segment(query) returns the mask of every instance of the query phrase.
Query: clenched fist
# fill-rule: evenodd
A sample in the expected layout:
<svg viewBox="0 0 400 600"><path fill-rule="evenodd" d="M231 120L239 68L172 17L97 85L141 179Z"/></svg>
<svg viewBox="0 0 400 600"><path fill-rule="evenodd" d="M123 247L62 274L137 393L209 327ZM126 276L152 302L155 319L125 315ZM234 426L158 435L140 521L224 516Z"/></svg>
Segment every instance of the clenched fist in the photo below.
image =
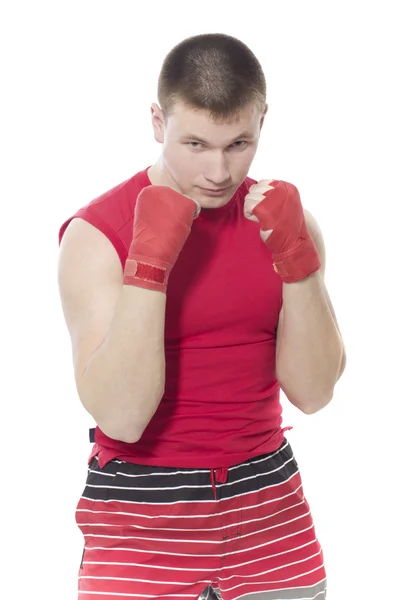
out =
<svg viewBox="0 0 400 600"><path fill-rule="evenodd" d="M306 278L321 267L321 262L316 246L308 231L298 190L292 183L270 179L262 180L251 186L244 202L244 214L247 219L260 223L261 229L260 234L263 241L271 251L275 270L282 278L285 283L291 283Z"/></svg>

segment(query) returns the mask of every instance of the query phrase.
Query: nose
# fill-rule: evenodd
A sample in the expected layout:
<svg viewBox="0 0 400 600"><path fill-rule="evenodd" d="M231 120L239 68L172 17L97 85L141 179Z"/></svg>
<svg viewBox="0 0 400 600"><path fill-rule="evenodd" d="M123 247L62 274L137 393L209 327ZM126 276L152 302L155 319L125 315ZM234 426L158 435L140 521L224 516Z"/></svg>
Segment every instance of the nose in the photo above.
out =
<svg viewBox="0 0 400 600"><path fill-rule="evenodd" d="M227 158L222 153L212 155L205 171L205 176L206 180L210 183L210 187L216 187L220 188L227 187L230 183L230 175L227 163Z"/></svg>

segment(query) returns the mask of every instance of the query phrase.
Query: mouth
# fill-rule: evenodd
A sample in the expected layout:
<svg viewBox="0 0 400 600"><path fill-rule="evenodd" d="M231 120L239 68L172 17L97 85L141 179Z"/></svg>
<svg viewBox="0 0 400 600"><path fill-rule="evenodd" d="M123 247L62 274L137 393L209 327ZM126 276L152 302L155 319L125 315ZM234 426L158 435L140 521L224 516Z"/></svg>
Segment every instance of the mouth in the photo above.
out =
<svg viewBox="0 0 400 600"><path fill-rule="evenodd" d="M219 196L225 194L229 188L230 187L225 187L227 188L212 189L204 188L200 188L202 192L206 195L215 196Z"/></svg>

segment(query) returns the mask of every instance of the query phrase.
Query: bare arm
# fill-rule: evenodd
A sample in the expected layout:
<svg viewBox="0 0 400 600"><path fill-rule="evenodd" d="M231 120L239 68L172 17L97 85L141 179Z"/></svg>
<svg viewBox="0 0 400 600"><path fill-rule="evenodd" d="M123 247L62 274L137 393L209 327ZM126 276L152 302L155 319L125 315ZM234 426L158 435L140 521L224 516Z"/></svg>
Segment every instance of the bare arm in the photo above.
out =
<svg viewBox="0 0 400 600"><path fill-rule="evenodd" d="M164 293L132 286L123 285L123 272L117 253L108 239L99 231L84 220L76 218L71 222L64 235L60 250L58 278L61 301L67 326L71 337L76 385L81 402L105 434L112 438L131 443L137 441L155 412L164 393L165 375L164 334L166 297Z"/></svg>
<svg viewBox="0 0 400 600"><path fill-rule="evenodd" d="M321 262L321 269L302 281L283 285L283 306L278 324L276 361L277 377L285 394L291 403L307 414L315 413L329 403L333 396L335 385L345 369L346 361L346 352L334 309L324 282L326 255L322 233L316 220L309 211L304 209L307 226L317 248Z"/></svg>

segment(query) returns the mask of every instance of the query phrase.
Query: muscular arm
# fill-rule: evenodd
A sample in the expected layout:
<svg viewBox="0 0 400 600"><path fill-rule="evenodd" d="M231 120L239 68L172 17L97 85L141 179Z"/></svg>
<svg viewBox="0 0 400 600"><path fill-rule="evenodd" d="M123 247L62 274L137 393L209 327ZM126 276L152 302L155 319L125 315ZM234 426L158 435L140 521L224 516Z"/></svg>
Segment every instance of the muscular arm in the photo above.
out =
<svg viewBox="0 0 400 600"><path fill-rule="evenodd" d="M112 438L131 443L138 440L157 408L164 391L165 377L164 330L166 295L160 292L123 284L123 272L118 256L110 242L100 231L81 219L74 219L66 230L60 249L59 266L59 286L62 305L66 322L71 338L76 385L81 402L105 434Z"/></svg>
<svg viewBox="0 0 400 600"><path fill-rule="evenodd" d="M279 320L277 336L277 377L285 394L292 403L306 413L313 413L324 407L333 397L334 387L344 370L346 362L346 353L334 310L324 282L325 264L325 246L321 231L314 217L304 209L308 229L316 245L321 261L321 269L304 280L295 283L283 284L283 306Z"/></svg>

